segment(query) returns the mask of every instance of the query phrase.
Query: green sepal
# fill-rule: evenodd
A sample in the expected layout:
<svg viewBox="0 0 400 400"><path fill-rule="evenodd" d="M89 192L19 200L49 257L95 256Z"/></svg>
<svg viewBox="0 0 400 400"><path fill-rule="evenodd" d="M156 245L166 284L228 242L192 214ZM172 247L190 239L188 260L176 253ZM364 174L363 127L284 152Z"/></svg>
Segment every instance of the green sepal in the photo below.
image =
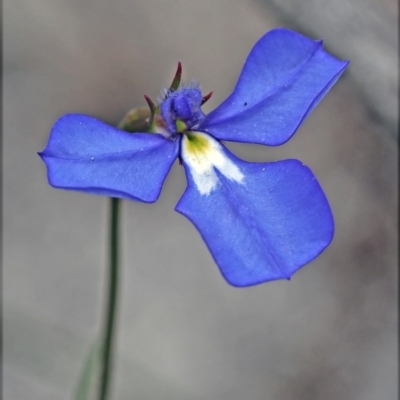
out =
<svg viewBox="0 0 400 400"><path fill-rule="evenodd" d="M118 125L119 129L129 132L148 132L152 124L152 113L150 109L146 108L134 108L128 112Z"/></svg>

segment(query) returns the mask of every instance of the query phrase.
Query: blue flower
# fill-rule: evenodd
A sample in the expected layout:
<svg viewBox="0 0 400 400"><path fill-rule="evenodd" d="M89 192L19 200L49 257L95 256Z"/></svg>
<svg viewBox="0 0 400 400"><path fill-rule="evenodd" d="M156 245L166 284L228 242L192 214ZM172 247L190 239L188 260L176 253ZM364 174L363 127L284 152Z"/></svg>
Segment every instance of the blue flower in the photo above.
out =
<svg viewBox="0 0 400 400"><path fill-rule="evenodd" d="M173 163L179 157L185 169L188 185L175 210L186 216L198 229L223 275L230 284L242 287L282 278L289 279L294 272L320 254L333 239L334 225L330 207L322 190L311 170L299 161L293 159L266 163L248 163L234 156L220 141L224 140L276 146L286 142L342 74L349 62L337 60L322 49L322 41L316 42L287 29L275 29L264 35L250 52L233 92L221 105L206 116L200 108L204 100L198 85L194 84L165 91L158 109L157 133L128 133L85 115L71 114L61 117L52 129L47 147L39 154L47 165L49 183L55 187L152 203L158 199L164 181Z"/></svg>

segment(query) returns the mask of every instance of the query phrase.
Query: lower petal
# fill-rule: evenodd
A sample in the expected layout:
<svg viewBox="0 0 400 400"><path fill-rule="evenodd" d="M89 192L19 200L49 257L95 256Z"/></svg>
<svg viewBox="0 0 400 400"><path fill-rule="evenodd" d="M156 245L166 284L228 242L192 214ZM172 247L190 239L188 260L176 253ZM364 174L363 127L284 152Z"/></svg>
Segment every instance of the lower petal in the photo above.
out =
<svg viewBox="0 0 400 400"><path fill-rule="evenodd" d="M224 156L234 162L244 179L234 179L216 168L214 169L217 179L211 191L202 194L193 178L191 167L184 161L188 182L188 187L177 205L176 210L187 217L197 228L207 245L222 274L231 285L242 287L278 279L289 279L294 272L320 254L329 244L333 238L334 225L330 207L322 190L311 170L296 159L269 163L248 163L240 160L224 149Z"/></svg>

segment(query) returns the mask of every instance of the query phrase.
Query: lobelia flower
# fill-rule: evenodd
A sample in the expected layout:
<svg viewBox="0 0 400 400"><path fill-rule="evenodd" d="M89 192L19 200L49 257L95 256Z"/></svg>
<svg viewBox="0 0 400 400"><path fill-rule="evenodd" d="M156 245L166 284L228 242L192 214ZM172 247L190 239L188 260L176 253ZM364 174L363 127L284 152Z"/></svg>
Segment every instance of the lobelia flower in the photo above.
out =
<svg viewBox="0 0 400 400"><path fill-rule="evenodd" d="M293 159L263 163L250 163L237 158L222 144L222 140L277 146L286 142L342 74L349 62L336 59L323 50L321 41L314 41L288 29L275 29L264 35L251 50L232 94L219 106L206 116L200 108L210 95L203 97L198 85L180 86L180 67L170 89L165 91L158 108L147 98L152 112L148 127L137 134L118 129L85 115L71 114L61 117L53 126L47 146L40 154L47 166L49 183L55 187L152 203L158 199L164 181L174 161L179 158L185 169L188 185L175 209L189 219L199 231L226 280L232 285L242 287L282 278L289 279L294 272L320 254L331 242L334 230L333 218L326 197L311 170L299 161Z"/></svg>

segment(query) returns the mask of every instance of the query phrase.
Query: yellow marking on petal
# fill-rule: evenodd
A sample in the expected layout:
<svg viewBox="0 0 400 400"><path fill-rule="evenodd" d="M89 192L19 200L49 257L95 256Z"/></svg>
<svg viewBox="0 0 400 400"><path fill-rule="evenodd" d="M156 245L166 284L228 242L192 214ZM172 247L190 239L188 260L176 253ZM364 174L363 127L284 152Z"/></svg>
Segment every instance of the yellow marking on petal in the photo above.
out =
<svg viewBox="0 0 400 400"><path fill-rule="evenodd" d="M205 155L204 154L208 151L206 150L210 150L210 145L206 137L197 133L193 132L187 132L186 135L187 139L188 139L186 143L187 149L187 151L195 155L198 153Z"/></svg>
<svg viewBox="0 0 400 400"><path fill-rule="evenodd" d="M219 179L214 169L216 169L223 175L230 180L235 181L240 184L244 184L244 177L238 166L228 157L220 143L209 135L201 132L190 131L184 134L182 140L182 148L181 155L183 160L189 168L192 177L197 188L202 195L208 195L219 185Z"/></svg>

